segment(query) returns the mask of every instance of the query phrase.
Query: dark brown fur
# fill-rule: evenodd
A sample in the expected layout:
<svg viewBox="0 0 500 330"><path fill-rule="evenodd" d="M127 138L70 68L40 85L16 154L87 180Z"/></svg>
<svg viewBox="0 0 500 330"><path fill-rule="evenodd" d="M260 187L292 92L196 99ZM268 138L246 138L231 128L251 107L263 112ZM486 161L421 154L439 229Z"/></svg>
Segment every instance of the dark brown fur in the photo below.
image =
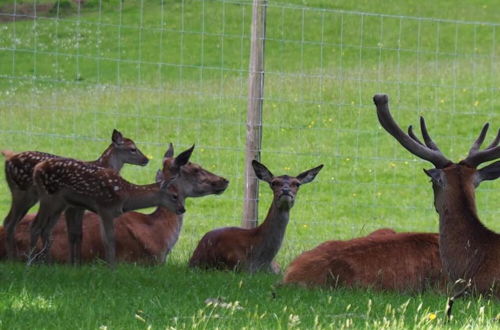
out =
<svg viewBox="0 0 500 330"><path fill-rule="evenodd" d="M442 272L439 250L438 234L416 233L396 233L388 228L374 232L367 236L345 241L329 241L301 254L288 266L283 280L284 284L297 284L309 287L313 286L334 287L340 286L355 287L366 287L383 290L412 291L421 291L430 286L437 287L442 287L445 281Z"/></svg>
<svg viewBox="0 0 500 330"><path fill-rule="evenodd" d="M216 229L205 234L196 248L189 262L189 266L193 267L238 270L253 272L261 270L279 272L277 265L273 260L280 248L289 218L289 212L294 203L299 185L311 182L321 169L322 165L293 177L287 175L274 177L268 168L254 160L252 164L258 178L269 183L274 195L267 217L260 226L250 229L235 227L228 227Z"/></svg>
<svg viewBox="0 0 500 330"><path fill-rule="evenodd" d="M500 160L478 169L480 164L500 158L500 129L491 144L481 150L481 146L487 134L489 124L484 125L478 137L470 148L468 156L462 161L455 163L445 157L428 133L425 121L421 116L421 129L424 142L420 141L409 126L408 135L401 130L390 114L387 95L375 95L373 99L376 106L380 124L389 133L404 147L413 154L432 163L436 167L429 170L423 170L431 179L434 192L434 204L440 220L440 254L444 269L450 279L454 283L461 280L471 284L472 292L500 297L500 235L486 228L481 222L477 214L475 198L475 188L484 180L496 180L500 175ZM460 289L458 294L464 291Z"/></svg>

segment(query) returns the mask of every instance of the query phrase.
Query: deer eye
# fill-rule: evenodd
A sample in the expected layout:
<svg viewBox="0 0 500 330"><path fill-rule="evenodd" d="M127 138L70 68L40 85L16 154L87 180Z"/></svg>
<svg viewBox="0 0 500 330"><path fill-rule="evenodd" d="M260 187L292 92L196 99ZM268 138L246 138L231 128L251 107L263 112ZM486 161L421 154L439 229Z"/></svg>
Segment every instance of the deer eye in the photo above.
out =
<svg viewBox="0 0 500 330"><path fill-rule="evenodd" d="M280 183L277 181L273 181L272 183L271 181L271 186L276 187L277 185L278 187Z"/></svg>
<svg viewBox="0 0 500 330"><path fill-rule="evenodd" d="M177 194L173 194L172 197L173 200L177 200L178 199L178 195Z"/></svg>
<svg viewBox="0 0 500 330"><path fill-rule="evenodd" d="M131 148L130 150L132 153L136 153L137 152L137 148Z"/></svg>

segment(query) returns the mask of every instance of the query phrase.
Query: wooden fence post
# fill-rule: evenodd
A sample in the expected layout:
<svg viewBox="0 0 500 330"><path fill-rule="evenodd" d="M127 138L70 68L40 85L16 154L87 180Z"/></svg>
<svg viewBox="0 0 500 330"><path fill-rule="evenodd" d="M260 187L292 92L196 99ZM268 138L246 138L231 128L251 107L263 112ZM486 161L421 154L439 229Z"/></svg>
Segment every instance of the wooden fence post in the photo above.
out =
<svg viewBox="0 0 500 330"><path fill-rule="evenodd" d="M256 226L258 222L258 180L255 176L251 163L253 159L260 160L260 156L262 136L262 117L264 82L264 57L265 41L267 0L253 0L253 9L251 33L251 48L249 68L249 87L247 117L247 131L246 142L245 165L245 181L244 210L242 222L242 226L246 228L252 228Z"/></svg>

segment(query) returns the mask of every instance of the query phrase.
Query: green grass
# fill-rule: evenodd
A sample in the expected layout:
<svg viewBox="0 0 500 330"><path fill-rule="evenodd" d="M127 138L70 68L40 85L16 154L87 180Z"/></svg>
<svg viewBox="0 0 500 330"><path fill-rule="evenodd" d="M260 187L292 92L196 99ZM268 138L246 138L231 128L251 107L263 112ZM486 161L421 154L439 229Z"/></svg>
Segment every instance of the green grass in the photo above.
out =
<svg viewBox="0 0 500 330"><path fill-rule="evenodd" d="M1 264L0 277L6 290L0 292L0 327L64 328L71 324L87 328L156 327L286 327L300 319L300 328L348 326L351 321L355 327L440 327L446 297L432 293L416 296L348 290L328 291L279 288L276 299L271 299L271 286L280 279L275 276L193 272L186 269L187 259L202 234L215 227L239 224L242 210L248 56L251 8L248 2L238 4L215 1L124 1L106 1L101 4L89 0L79 16L74 8L36 21L0 23L0 149L39 150L92 160L108 145L111 132L115 127L134 140L153 159L147 168L125 167L123 175L132 182L147 183L152 181L168 142L173 141L178 152L196 142L194 161L232 181L225 194L188 201L185 223L179 242L165 266L154 268L121 266L113 273L100 264L76 269L64 267L38 267L27 270L21 265ZM432 136L449 157L456 160L464 156L483 123L490 120L493 131L499 127L498 70L500 45L496 25L370 15L340 11L336 9L498 23L499 14L492 3L476 1L315 1L294 2L294 7L271 2L268 11L263 151L262 160L276 174L296 174L324 162L325 166L314 183L301 188L278 262L285 266L302 251L329 239L348 239L387 225L400 231L437 231L437 216L432 206L432 190L421 168L430 167L401 148L378 124L370 97L378 91L390 94L393 114L401 125L417 124L419 114L426 117ZM450 327L499 327L492 319L499 313L500 303L470 298L457 303L456 318ZM477 190L478 211L487 226L500 232L498 182L486 182ZM229 310L205 306L204 299L223 295L230 302L239 301L244 310ZM0 215L6 213L11 200L5 183L0 186ZM264 184L261 188L260 214L265 214L272 195ZM300 4L329 10L301 9ZM372 300L372 311L367 315L368 300ZM439 315L435 321L428 318L430 312Z"/></svg>

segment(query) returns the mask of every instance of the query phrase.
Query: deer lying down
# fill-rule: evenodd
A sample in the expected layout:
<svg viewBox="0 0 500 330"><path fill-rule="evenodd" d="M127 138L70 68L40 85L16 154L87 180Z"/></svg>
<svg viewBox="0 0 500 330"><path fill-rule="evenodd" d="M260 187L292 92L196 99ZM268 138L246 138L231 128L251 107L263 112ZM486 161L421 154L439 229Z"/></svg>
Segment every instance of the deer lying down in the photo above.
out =
<svg viewBox="0 0 500 330"><path fill-rule="evenodd" d="M500 160L479 169L477 168L480 164L500 158L500 129L491 144L481 151L480 148L485 139L489 124L485 124L477 139L473 144L467 157L462 161L455 163L446 158L428 134L424 119L420 119L423 143L415 136L410 125L407 135L401 130L390 114L387 95L375 95L373 99L376 106L378 119L383 128L390 134L405 148L413 154L432 163L436 168L424 171L431 178L434 194L434 204L439 216L440 248L440 254L444 269L453 283L460 279L470 282L473 292L500 297L500 235L485 227L481 222L477 213L475 198L475 188L483 181L497 179L500 175Z"/></svg>
<svg viewBox="0 0 500 330"><path fill-rule="evenodd" d="M396 233L390 229L382 229L374 232L367 236L344 241L329 241L299 255L287 268L283 280L284 284L297 284L308 287L318 286L334 288L338 286L353 287L363 287L384 290L409 291L421 291L429 287L443 287L445 283L439 254L439 234L425 233Z"/></svg>
<svg viewBox="0 0 500 330"><path fill-rule="evenodd" d="M289 213L294 203L300 185L311 182L321 169L322 165L302 173L295 177L285 175L276 177L262 164L254 160L252 164L257 177L262 180L268 182L273 191L274 197L266 219L260 226L250 229L235 227L220 228L209 232L202 237L189 262L190 267L210 268L236 270L252 272L263 270L268 271L278 272L277 265L272 263L280 248L289 219Z"/></svg>
<svg viewBox="0 0 500 330"><path fill-rule="evenodd" d="M160 264L165 262L167 256L177 242L183 222L183 216L175 213L164 207L159 206L152 214L146 214L135 212L128 212L115 219L116 251L117 262L130 262L144 264ZM185 197L200 197L212 194L222 194L228 186L227 180L208 171L196 164L190 162L180 167L180 174L176 181ZM82 248L81 256L83 262L89 262L105 258L104 245L100 233L100 223L98 215L90 212L86 212L83 219ZM68 246L66 225L63 216L55 226L52 233L53 242L50 252L52 258L55 262L68 263ZM29 248L29 227L36 215L28 215L19 223L15 237L18 251L23 252L27 255ZM164 158L164 167L169 169L175 166L177 158L173 158L174 152L171 144ZM157 175L157 182L162 181L165 173L159 171ZM4 240L0 228L0 243ZM0 258L4 258L4 253L0 250Z"/></svg>
<svg viewBox="0 0 500 330"><path fill-rule="evenodd" d="M6 150L1 152L6 157L5 166L5 176L11 192L12 198L11 208L3 223L6 231L6 240L5 241L8 257L12 259L16 257L16 252L14 246L14 233L18 223L35 203L39 200L39 194L33 182L33 172L36 165L46 160L61 157L51 154L35 151L22 152L17 154ZM112 169L119 172L125 163L145 166L148 162L148 159L136 146L134 142L130 139L123 137L119 131L113 129L112 138L112 142L97 160L86 163L93 165ZM70 208L66 211L74 221L79 221L78 217L81 216L82 210Z"/></svg>

